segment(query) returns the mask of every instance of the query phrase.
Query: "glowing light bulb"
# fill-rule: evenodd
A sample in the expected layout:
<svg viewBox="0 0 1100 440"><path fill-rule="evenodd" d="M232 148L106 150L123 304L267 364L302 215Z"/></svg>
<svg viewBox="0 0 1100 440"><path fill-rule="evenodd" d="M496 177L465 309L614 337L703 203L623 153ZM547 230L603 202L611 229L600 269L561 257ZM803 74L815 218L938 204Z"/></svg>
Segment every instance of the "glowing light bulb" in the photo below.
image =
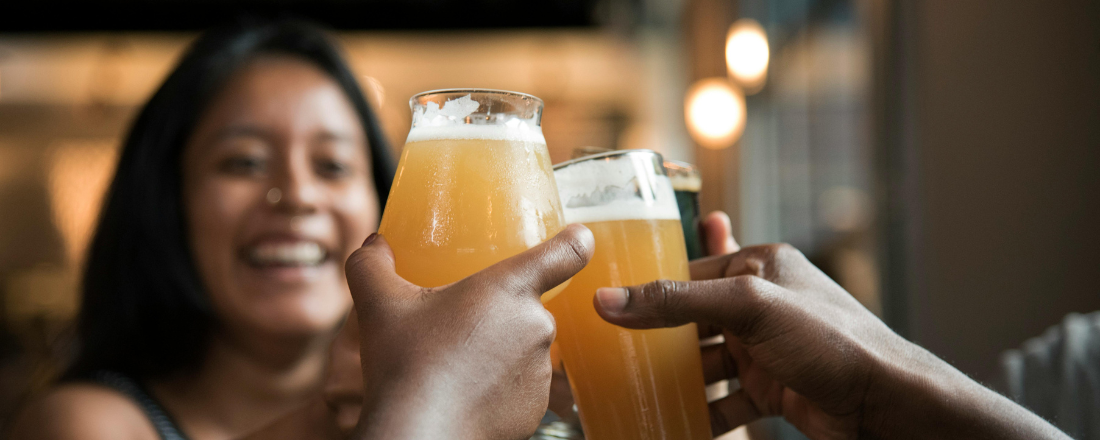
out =
<svg viewBox="0 0 1100 440"><path fill-rule="evenodd" d="M770 54L766 32L759 23L751 19L740 19L731 26L727 35L726 50L726 62L730 76L740 84L750 94L754 93L762 88L766 80Z"/></svg>
<svg viewBox="0 0 1100 440"><path fill-rule="evenodd" d="M711 149L719 149L728 147L738 140L744 131L746 116L746 108L743 94L725 78L707 78L696 82L689 90L685 100L685 117L690 133L697 143Z"/></svg>

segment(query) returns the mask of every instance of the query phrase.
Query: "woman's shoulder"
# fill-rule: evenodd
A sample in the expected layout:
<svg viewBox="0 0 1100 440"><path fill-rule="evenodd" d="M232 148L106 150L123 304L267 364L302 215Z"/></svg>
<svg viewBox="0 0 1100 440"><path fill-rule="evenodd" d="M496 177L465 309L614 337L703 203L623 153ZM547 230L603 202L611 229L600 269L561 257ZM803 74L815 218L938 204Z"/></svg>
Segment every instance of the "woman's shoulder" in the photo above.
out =
<svg viewBox="0 0 1100 440"><path fill-rule="evenodd" d="M78 439L87 440L110 439L154 440L159 438L152 424L137 404L128 397L108 387L90 383L67 383L55 387L44 394L30 401L12 421L10 433L13 440L57 440Z"/></svg>

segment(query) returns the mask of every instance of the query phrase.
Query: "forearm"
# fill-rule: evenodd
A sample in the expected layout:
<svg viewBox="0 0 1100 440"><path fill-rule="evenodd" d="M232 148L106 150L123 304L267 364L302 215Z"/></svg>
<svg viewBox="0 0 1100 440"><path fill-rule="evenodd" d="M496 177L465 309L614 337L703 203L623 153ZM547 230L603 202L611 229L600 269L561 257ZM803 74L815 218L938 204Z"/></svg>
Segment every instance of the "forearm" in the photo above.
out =
<svg viewBox="0 0 1100 440"><path fill-rule="evenodd" d="M922 348L910 344L908 367L893 369L891 379L882 380L878 389L867 397L872 400L867 407L881 409L868 415L864 425L868 438L895 439L1050 439L1069 440L1069 437L1041 418L1006 398L976 382Z"/></svg>

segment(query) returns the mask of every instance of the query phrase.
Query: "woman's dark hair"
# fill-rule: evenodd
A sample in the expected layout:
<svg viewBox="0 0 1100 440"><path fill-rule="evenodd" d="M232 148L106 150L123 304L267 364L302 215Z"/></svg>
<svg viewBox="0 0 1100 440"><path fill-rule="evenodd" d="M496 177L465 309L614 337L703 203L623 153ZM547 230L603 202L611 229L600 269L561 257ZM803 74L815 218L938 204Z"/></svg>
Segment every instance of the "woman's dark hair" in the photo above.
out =
<svg viewBox="0 0 1100 440"><path fill-rule="evenodd" d="M90 246L83 281L83 300L77 326L77 353L64 379L83 378L98 370L114 370L143 380L195 367L201 361L216 319L195 268L187 240L181 197L181 153L201 115L232 74L255 57L272 54L293 56L317 66L336 81L355 108L367 136L375 186L383 204L389 193L395 166L379 124L339 50L319 27L295 21L245 22L206 32L195 41L166 80L140 111L124 143L115 177L105 198L95 234Z"/></svg>

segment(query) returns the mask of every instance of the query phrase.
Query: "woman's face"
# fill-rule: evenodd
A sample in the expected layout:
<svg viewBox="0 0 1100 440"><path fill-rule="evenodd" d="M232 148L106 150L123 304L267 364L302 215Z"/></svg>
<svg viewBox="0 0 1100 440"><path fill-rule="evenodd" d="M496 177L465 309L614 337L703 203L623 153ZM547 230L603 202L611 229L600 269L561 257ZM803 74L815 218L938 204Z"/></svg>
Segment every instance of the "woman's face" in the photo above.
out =
<svg viewBox="0 0 1100 440"><path fill-rule="evenodd" d="M192 255L223 329L290 336L307 336L335 329L352 305L343 271L343 262L377 225L380 209L372 177L364 130L351 103L334 80L314 65L292 57L271 55L255 59L235 73L202 116L183 153L183 196Z"/></svg>

